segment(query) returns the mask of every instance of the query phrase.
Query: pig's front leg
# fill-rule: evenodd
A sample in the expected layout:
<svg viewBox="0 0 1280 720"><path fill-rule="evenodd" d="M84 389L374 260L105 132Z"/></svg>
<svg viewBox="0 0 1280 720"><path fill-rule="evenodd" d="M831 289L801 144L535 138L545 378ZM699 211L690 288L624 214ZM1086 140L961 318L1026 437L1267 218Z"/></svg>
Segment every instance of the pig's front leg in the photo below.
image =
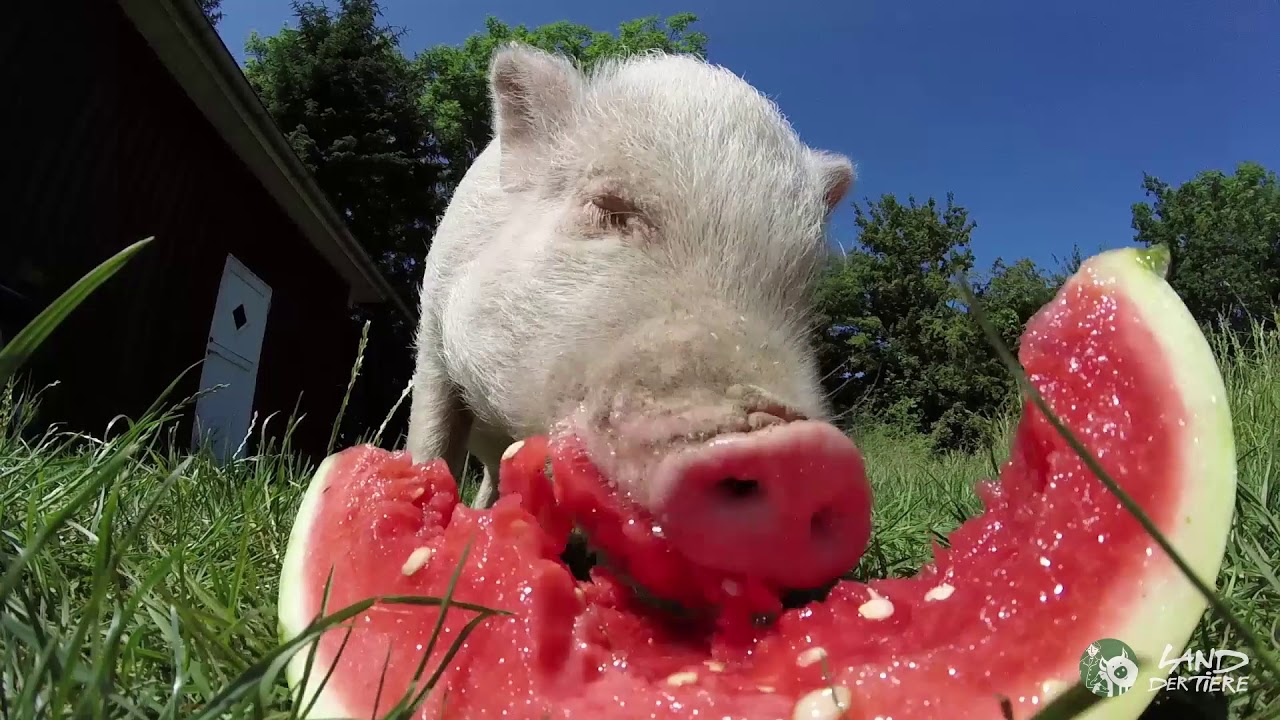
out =
<svg viewBox="0 0 1280 720"><path fill-rule="evenodd" d="M482 481L471 503L471 507L477 509L486 509L492 506L496 502L498 495L498 483L497 472L490 469L489 465L484 465Z"/></svg>
<svg viewBox="0 0 1280 720"><path fill-rule="evenodd" d="M473 417L463 400L459 390L449 377L439 351L439 335L425 327L420 335L417 362L413 384L407 446L415 462L428 462L437 458L445 460L453 477L461 481L468 452L468 442L473 423Z"/></svg>

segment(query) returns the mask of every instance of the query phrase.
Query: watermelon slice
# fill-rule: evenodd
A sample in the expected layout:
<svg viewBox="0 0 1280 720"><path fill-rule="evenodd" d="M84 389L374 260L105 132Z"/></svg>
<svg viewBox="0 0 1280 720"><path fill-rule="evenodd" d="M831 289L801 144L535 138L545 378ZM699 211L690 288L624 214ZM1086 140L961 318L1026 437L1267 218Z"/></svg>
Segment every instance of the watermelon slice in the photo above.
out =
<svg viewBox="0 0 1280 720"><path fill-rule="evenodd" d="M590 582L577 582L557 556L567 534L566 511L537 474L548 453L562 467L570 447L533 438L504 462L506 495L488 512L464 507L442 462L413 465L405 454L358 446L328 458L313 477L292 531L281 579L279 608L282 636L295 637L320 614L326 579L331 575L330 612L371 596L444 594L468 544L471 552L458 577L453 600L509 611L484 621L449 659L416 718L662 719L711 717L744 719L1000 718L1005 697L1015 718L1027 718L1080 678L1079 662L1093 642L1109 637L1123 641L1140 657L1159 658L1166 644L1181 650L1207 606L1201 596L1033 405L1027 404L999 482L978 486L986 510L951 533L950 544L912 578L840 583L824 601L783 612L774 624L743 631L664 617L601 569ZM1212 586L1222 559L1235 501L1235 454L1225 390L1210 349L1184 306L1162 278L1168 255L1125 248L1090 258L1026 327L1019 356L1035 388L1201 577ZM436 627L439 608L380 603L320 638L302 699L316 718L381 716L404 694ZM1144 664L1128 692L1101 701L1086 717L1136 718L1154 696L1149 681L1164 671ZM476 610L451 607L422 677L431 676ZM677 557L638 554L654 573L690 573ZM300 652L287 668L291 686L301 687L308 653Z"/></svg>

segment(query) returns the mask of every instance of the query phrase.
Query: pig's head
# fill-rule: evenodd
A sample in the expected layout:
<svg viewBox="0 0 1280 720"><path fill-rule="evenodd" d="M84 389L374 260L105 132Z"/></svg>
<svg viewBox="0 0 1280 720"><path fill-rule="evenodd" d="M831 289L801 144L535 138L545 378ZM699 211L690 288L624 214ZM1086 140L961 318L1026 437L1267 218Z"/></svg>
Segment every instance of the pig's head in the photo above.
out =
<svg viewBox="0 0 1280 720"><path fill-rule="evenodd" d="M713 569L758 575L786 587L807 587L825 582L855 564L867 541L870 498L854 443L827 422L828 412L810 346L811 300L826 254L825 220L854 182L853 166L846 157L806 147L770 101L730 72L687 57L651 54L601 65L588 77L563 58L520 47L507 47L494 57L490 77L503 187L513 218L500 231L523 258L524 276L507 276L500 290L522 316L505 320L530 330L527 352L546 363L528 365L529 390L507 389L523 416L580 436L598 467L626 498L648 511L661 531L693 561Z"/></svg>

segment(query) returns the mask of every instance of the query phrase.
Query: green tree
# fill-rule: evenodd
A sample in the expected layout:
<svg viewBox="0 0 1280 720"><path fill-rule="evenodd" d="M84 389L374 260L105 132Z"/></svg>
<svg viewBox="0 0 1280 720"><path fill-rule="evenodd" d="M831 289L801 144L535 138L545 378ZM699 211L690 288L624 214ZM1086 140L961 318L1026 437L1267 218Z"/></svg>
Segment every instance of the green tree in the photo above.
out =
<svg viewBox="0 0 1280 720"><path fill-rule="evenodd" d="M270 113L361 244L381 263L383 270L411 301L420 259L425 253L444 199L431 191L438 178L437 150L427 118L419 104L421 81L412 64L399 49L399 34L379 24L380 9L376 0L338 0L333 11L320 1L295 4L297 26L265 39L255 33L248 42L245 73Z"/></svg>
<svg viewBox="0 0 1280 720"><path fill-rule="evenodd" d="M859 230L858 245L836 260L817 297L827 338L825 355L833 400L849 408L857 403L900 426L926 431L943 411L938 393L939 373L955 354L948 349L959 340L953 276L971 269L974 261L969 246L974 225L964 208L955 205L950 195L944 208L932 198L920 205L911 197L905 205L889 194L874 203L855 204L855 221Z"/></svg>
<svg viewBox="0 0 1280 720"><path fill-rule="evenodd" d="M1085 258L1078 244L1073 245L1071 254L1065 258L1055 258L1059 264L1059 269L1048 276L1051 283L1055 288L1060 287L1072 275L1078 271L1084 262ZM1103 248L1099 247L1097 252L1101 252Z"/></svg>
<svg viewBox="0 0 1280 720"><path fill-rule="evenodd" d="M220 10L222 0L196 0L196 1L202 12L210 23L215 26L223 19L223 14Z"/></svg>
<svg viewBox="0 0 1280 720"><path fill-rule="evenodd" d="M949 373L951 405L930 429L937 447L973 447L991 441L989 420L1010 409L1008 404L1016 398L1017 384L967 306L964 328L956 332L966 339L956 348L962 355L951 359L951 367L960 369L959 373ZM985 316L998 332L1001 341L1016 355L1027 321L1050 301L1062 284L1078 267L1080 258L1077 250L1057 273L1047 272L1025 257L1009 264L997 257L983 279L972 280L973 289Z"/></svg>
<svg viewBox="0 0 1280 720"><path fill-rule="evenodd" d="M949 194L944 207L931 198L922 205L910 197L906 205L887 194L865 208L855 204L858 245L835 258L818 290L819 327L823 328L819 345L827 389L838 411L871 417L906 430L930 434L937 448L972 448L986 439L987 417L999 410L1015 386L960 298L956 277L974 269L970 241L975 224ZM1015 348L1025 321L1051 298L1057 283L1026 259L1009 264L997 259L986 279L975 282L975 292L1006 343Z"/></svg>
<svg viewBox="0 0 1280 720"><path fill-rule="evenodd" d="M459 46L439 45L421 54L416 61L425 82L422 104L433 127L446 165L442 178L442 190L451 193L469 166L491 139L492 132L487 80L488 61L496 48L513 40L574 58L586 70L601 59L654 50L706 57L707 36L691 28L698 18L689 12L670 16L664 22L656 17L644 17L621 23L615 35L570 22L557 22L530 29L523 25L510 26L493 17L486 18L486 32L473 35Z"/></svg>
<svg viewBox="0 0 1280 720"><path fill-rule="evenodd" d="M1241 163L1232 176L1216 170L1203 172L1176 188L1150 175L1144 175L1143 188L1154 204L1137 203L1131 208L1136 241L1147 245L1166 243L1173 254L1171 282L1198 321L1209 325L1222 317L1239 329L1248 328L1250 314L1262 322L1275 317L1272 311L1280 296L1280 185L1275 174L1252 162Z"/></svg>
<svg viewBox="0 0 1280 720"><path fill-rule="evenodd" d="M1027 320L1051 300L1063 281L1078 269L1079 257L1073 257L1068 263L1062 274L1052 275L1037 267L1033 261L1024 258L1008 264L1002 259L996 259L987 280L975 290L985 314L1000 334L1002 341L1015 351Z"/></svg>

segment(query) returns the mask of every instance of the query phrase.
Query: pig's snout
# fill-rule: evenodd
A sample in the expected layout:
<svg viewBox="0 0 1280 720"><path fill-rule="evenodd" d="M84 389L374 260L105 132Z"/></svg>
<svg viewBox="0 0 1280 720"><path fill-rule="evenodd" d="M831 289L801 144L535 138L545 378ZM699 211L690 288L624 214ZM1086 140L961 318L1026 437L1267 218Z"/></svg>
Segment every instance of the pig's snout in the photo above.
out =
<svg viewBox="0 0 1280 720"><path fill-rule="evenodd" d="M870 537L871 492L860 453L852 441L830 423L802 420L769 426L752 432L727 434L671 455L659 466L651 504L666 536L690 559L706 567L762 578L786 588L814 588L855 567Z"/></svg>

